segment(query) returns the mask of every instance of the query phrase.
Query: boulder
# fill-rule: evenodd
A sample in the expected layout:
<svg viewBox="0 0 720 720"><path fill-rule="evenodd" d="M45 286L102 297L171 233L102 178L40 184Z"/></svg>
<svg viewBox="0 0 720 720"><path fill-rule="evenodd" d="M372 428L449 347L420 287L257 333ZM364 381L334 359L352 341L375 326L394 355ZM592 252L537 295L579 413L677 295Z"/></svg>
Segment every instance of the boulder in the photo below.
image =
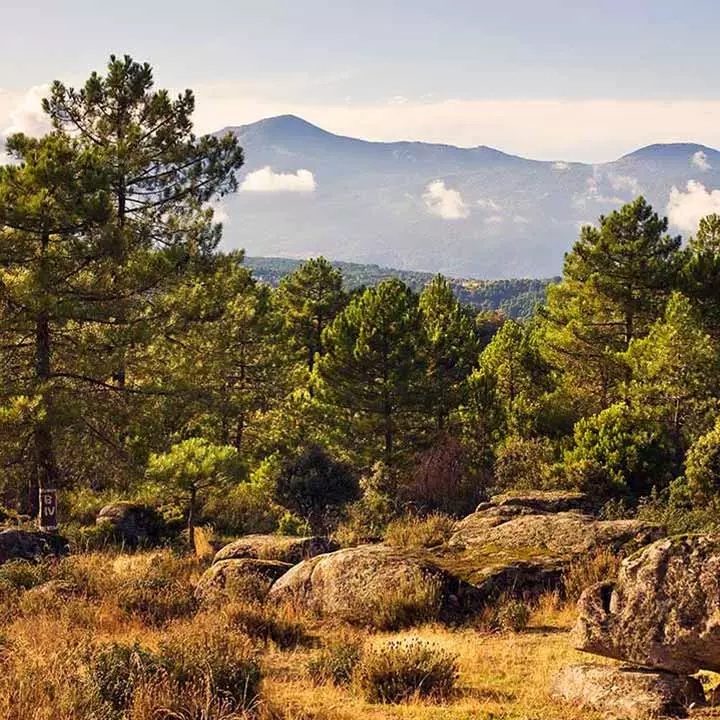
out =
<svg viewBox="0 0 720 720"><path fill-rule="evenodd" d="M214 563L226 560L245 558L250 558L276 560L293 564L312 557L337 550L339 546L328 538L322 537L300 537L276 535L264 535L259 534L245 536L227 545L217 552L214 558Z"/></svg>
<svg viewBox="0 0 720 720"><path fill-rule="evenodd" d="M58 556L68 553L67 541L57 534L16 528L11 528L0 531L0 564L13 560L37 561L47 556Z"/></svg>
<svg viewBox="0 0 720 720"><path fill-rule="evenodd" d="M510 551L524 550L543 555L571 559L602 548L608 548L620 552L625 546L640 547L661 537L665 534L661 526L637 520L620 520L604 521L575 512L567 512L513 515L511 509L499 507L500 512L476 512L456 524L455 530L448 543L449 547L466 548L490 547Z"/></svg>
<svg viewBox="0 0 720 720"><path fill-rule="evenodd" d="M422 553L383 545L364 545L317 556L302 562L291 569L275 582L268 595L268 600L279 603L289 603L305 612L338 620L379 627L390 627L388 615L396 611L414 619L429 619L450 620L477 607L479 600L476 590L441 568Z"/></svg>
<svg viewBox="0 0 720 720"><path fill-rule="evenodd" d="M163 521L155 509L138 503L126 502L115 502L102 507L96 519L96 525L101 526L109 526L118 539L132 546L144 545L155 541L162 535L163 527Z"/></svg>
<svg viewBox="0 0 720 720"><path fill-rule="evenodd" d="M199 601L204 602L225 597L236 597L252 600L263 600L272 583L288 571L292 566L291 564L272 560L262 560L251 558L243 558L234 560L223 560L212 565L201 577L195 589L195 596Z"/></svg>
<svg viewBox="0 0 720 720"><path fill-rule="evenodd" d="M552 692L555 697L578 706L602 712L605 717L626 720L640 720L664 716L685 717L689 708L703 706L705 701L702 685L698 679L665 672L626 667L612 667L589 664L567 666L554 677Z"/></svg>
<svg viewBox="0 0 720 720"><path fill-rule="evenodd" d="M573 632L573 644L580 650L670 672L692 674L701 669L720 672L720 535L696 535L670 538L656 542L623 562L616 583L599 583L586 590L579 601L579 617Z"/></svg>
<svg viewBox="0 0 720 720"><path fill-rule="evenodd" d="M494 508L502 508L509 509L516 514L531 514L554 513L572 511L577 511L589 513L596 509L596 504L586 493L566 491L532 491L528 492L510 492L492 497L490 501L479 505L475 512L490 511Z"/></svg>

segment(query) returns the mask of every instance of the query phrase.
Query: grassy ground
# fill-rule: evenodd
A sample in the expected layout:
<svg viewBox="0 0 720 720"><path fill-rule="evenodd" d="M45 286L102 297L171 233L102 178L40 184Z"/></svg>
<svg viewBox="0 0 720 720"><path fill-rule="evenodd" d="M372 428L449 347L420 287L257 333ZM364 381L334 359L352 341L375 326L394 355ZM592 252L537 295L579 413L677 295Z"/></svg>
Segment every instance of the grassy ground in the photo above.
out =
<svg viewBox="0 0 720 720"><path fill-rule="evenodd" d="M600 720L605 716L558 703L549 696L552 674L567 664L591 660L572 649L567 635L574 620L574 608L561 606L549 595L533 610L529 626L521 632L495 632L467 627L453 630L432 624L393 634L352 630L353 636L372 648L400 638L420 638L457 656L460 677L455 692L441 703L411 701L396 705L368 704L355 686L312 685L307 670L308 662L334 637L347 638L348 629L305 620L304 633L297 634L298 618L239 605L197 612L185 599L203 569L203 563L155 554L112 556L96 554L72 558L36 577L21 568L0 572L1 607L0 636L0 717L9 720L109 720L125 716L129 720L234 720L248 715L214 705L202 681L189 694L164 683L145 687L124 715L110 714L87 689L88 666L97 648L108 642L138 643L154 652L170 641L189 648L235 634L247 641L263 672L260 700L249 713L263 720L377 720L383 718L474 720ZM48 576L67 585L44 591L25 589ZM696 717L720 717L710 711Z"/></svg>

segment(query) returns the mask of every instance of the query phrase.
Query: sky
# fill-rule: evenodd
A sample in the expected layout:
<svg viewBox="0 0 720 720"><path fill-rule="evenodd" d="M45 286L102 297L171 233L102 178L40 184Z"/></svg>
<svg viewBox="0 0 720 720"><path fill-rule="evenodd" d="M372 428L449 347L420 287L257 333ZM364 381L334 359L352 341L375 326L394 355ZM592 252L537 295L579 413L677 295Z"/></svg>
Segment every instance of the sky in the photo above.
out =
<svg viewBox="0 0 720 720"><path fill-rule="evenodd" d="M376 140L419 140L468 146L487 145L536 159L604 162L653 142L691 141L720 148L720 45L717 41L720 13L718 1L620 0L505 0L381 0L233 0L152 0L105 3L94 0L0 0L0 132L43 126L36 110L46 84L56 78L79 85L92 69L102 70L109 53L129 54L154 66L158 85L175 90L191 87L197 94L196 122L199 133L292 112L333 132Z"/></svg>

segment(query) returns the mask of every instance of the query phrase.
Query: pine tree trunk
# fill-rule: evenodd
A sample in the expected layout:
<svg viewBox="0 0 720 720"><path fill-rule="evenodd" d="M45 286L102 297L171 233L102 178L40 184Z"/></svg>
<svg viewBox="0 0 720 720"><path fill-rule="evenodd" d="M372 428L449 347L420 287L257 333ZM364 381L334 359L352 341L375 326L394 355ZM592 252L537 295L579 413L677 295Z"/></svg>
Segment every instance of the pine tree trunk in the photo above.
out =
<svg viewBox="0 0 720 720"><path fill-rule="evenodd" d="M54 488L57 484L58 474L55 456L52 429L52 398L48 384L51 373L51 336L49 314L44 304L49 292L48 284L47 251L49 243L49 236L42 238L39 277L41 310L37 313L35 327L35 379L42 398L41 415L34 428L35 472L30 475L28 505L31 516L36 516L39 509L39 490L43 488Z"/></svg>

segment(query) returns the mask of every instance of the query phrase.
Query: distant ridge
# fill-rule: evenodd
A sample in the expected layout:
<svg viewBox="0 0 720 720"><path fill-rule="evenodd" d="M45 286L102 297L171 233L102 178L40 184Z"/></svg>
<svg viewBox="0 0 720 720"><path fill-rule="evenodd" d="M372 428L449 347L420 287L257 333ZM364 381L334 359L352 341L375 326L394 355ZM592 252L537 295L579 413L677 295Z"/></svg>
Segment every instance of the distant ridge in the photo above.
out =
<svg viewBox="0 0 720 720"><path fill-rule="evenodd" d="M226 247L244 247L250 256L307 257L321 254L344 261L473 278L553 277L561 271L564 254L577 237L580 228L643 193L661 215L667 212L671 188L686 192L691 179L710 190L720 188L720 151L697 143L652 144L602 164L528 159L482 145L470 148L410 141L376 142L334 134L295 115L283 115L221 130L235 133L245 151L246 164L240 174L241 192L223 200ZM262 175L242 189L246 176L265 168ZM691 229L675 228L686 235Z"/></svg>

